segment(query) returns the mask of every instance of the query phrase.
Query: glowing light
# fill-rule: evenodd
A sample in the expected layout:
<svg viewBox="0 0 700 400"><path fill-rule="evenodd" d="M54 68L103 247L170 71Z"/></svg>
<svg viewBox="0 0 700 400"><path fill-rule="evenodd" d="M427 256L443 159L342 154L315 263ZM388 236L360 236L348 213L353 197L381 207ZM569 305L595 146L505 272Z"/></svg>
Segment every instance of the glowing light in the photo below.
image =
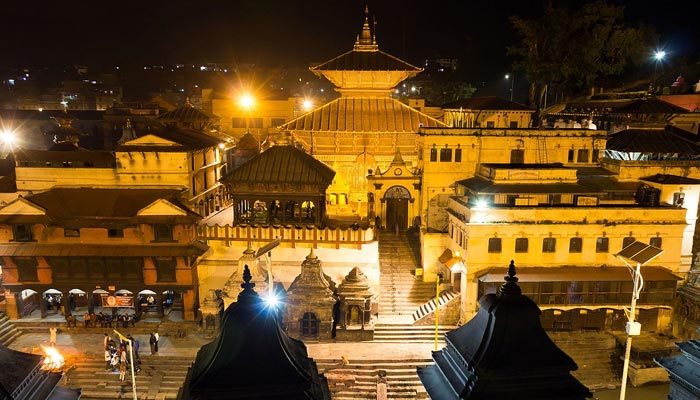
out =
<svg viewBox="0 0 700 400"><path fill-rule="evenodd" d="M487 201L483 199L480 199L476 201L476 203L474 209L482 209L480 210L488 209L488 203Z"/></svg>
<svg viewBox="0 0 700 400"><path fill-rule="evenodd" d="M249 109L253 107L254 103L255 102L253 97L249 94L245 94L239 98L239 103L243 108L250 110Z"/></svg>
<svg viewBox="0 0 700 400"><path fill-rule="evenodd" d="M510 74L505 74L504 78L506 79L510 79Z"/></svg>
<svg viewBox="0 0 700 400"><path fill-rule="evenodd" d="M313 107L313 103L311 100L307 99L305 99L302 104L304 110L306 111L310 111Z"/></svg>
<svg viewBox="0 0 700 400"><path fill-rule="evenodd" d="M280 305L281 301L279 297L273 294L262 298L264 299L267 306L272 308L276 308Z"/></svg>
<svg viewBox="0 0 700 400"><path fill-rule="evenodd" d="M16 136L14 132L8 130L4 130L0 132L0 141L4 144L11 145L15 143L16 141Z"/></svg>
<svg viewBox="0 0 700 400"><path fill-rule="evenodd" d="M219 148L223 150L224 148L225 150L225 143L220 143L218 146Z"/></svg>
<svg viewBox="0 0 700 400"><path fill-rule="evenodd" d="M658 61L662 61L666 56L666 52L662 50L657 50L654 54L654 58Z"/></svg>
<svg viewBox="0 0 700 400"><path fill-rule="evenodd" d="M45 354L44 360L41 368L44 370L55 371L61 370L65 364L65 359L55 347L49 347L41 345L42 348Z"/></svg>

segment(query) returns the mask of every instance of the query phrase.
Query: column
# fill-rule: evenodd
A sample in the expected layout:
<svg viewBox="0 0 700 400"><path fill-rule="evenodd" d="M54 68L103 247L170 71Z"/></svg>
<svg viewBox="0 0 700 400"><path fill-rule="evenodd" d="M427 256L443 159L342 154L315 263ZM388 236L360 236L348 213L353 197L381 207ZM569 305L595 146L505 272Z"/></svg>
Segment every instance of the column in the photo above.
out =
<svg viewBox="0 0 700 400"><path fill-rule="evenodd" d="M163 299L163 295L161 290L156 296L158 315L159 318L163 318L164 314Z"/></svg>

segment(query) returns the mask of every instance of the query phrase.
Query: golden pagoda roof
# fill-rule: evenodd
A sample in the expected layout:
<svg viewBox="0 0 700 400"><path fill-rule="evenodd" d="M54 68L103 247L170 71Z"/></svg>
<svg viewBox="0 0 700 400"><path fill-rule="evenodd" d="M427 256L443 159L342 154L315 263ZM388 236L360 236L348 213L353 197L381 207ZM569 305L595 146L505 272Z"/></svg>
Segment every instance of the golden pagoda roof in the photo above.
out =
<svg viewBox="0 0 700 400"><path fill-rule="evenodd" d="M321 71L330 71L334 70L343 71L411 71L420 72L424 69L415 66L380 50L359 50L356 48L314 67L310 68L312 72Z"/></svg>
<svg viewBox="0 0 700 400"><path fill-rule="evenodd" d="M417 133L420 127L447 127L444 123L408 106L395 99L387 97L342 97L332 101L281 126L281 130L294 131L330 132L345 133Z"/></svg>

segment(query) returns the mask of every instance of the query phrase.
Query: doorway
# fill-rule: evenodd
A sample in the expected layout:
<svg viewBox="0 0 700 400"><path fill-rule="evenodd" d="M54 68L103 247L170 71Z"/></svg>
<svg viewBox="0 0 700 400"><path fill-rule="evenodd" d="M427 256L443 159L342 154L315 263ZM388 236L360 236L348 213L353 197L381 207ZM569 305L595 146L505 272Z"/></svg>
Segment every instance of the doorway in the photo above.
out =
<svg viewBox="0 0 700 400"><path fill-rule="evenodd" d="M385 194L386 208L386 228L392 230L398 225L399 230L404 230L408 228L409 215L408 214L408 207L411 197L410 192L405 188L401 186L394 186L389 188Z"/></svg>

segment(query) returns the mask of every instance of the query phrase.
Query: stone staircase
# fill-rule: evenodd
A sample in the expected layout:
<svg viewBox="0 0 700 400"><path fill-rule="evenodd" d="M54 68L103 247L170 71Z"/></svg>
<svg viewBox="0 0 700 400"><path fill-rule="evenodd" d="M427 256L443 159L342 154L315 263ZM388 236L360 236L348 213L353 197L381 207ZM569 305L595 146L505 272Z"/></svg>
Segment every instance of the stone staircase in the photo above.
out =
<svg viewBox="0 0 700 400"><path fill-rule="evenodd" d="M424 318L434 313L436 308L436 303L434 298L433 298L420 306L413 314L413 319L414 323L419 321ZM438 298L438 304L441 308L454 299L459 297L459 294L455 292L450 289L441 292Z"/></svg>
<svg viewBox="0 0 700 400"><path fill-rule="evenodd" d="M579 369L571 374L592 390L620 385L620 378L615 371L613 361L618 355L615 338L609 333L603 332L548 332L551 339L567 354L574 359Z"/></svg>
<svg viewBox="0 0 700 400"><path fill-rule="evenodd" d="M380 371L386 371L387 399L429 399L429 398L416 373L416 368L432 364L432 359L425 359L397 360L370 359L366 360L352 360L346 365L342 365L339 360L316 360L319 372L325 373L328 379L332 400L377 399L377 385ZM338 382L338 377L349 378L350 382L346 385Z"/></svg>
<svg viewBox="0 0 700 400"><path fill-rule="evenodd" d="M0 344L7 346L11 343L18 337L22 335L22 331L19 330L9 319L6 315L0 313Z"/></svg>
<svg viewBox="0 0 700 400"><path fill-rule="evenodd" d="M389 324L377 324L375 327L374 338L374 342L399 342L403 343L416 342L434 342L435 336L435 329L434 325L412 326ZM440 343L444 343L444 334L457 328L457 326L445 325L438 325L438 335Z"/></svg>
<svg viewBox="0 0 700 400"><path fill-rule="evenodd" d="M81 399L87 400L98 399L132 399L131 375L127 375L127 380L123 383L119 383L118 372L105 372L105 364L102 357L98 355L80 355L79 357L65 359L68 370L61 382L61 386L72 388L80 388L82 392ZM141 356L141 371L136 376L137 397L141 400L168 400L177 398L178 391L184 383L188 369L194 359L184 357L154 356Z"/></svg>
<svg viewBox="0 0 700 400"><path fill-rule="evenodd" d="M415 233L410 232L397 235L392 232L380 232L379 243L380 279L380 302L379 309L380 317L385 315L400 316L411 316L419 306L432 298L435 293L434 284L417 279L414 274L416 268L420 267L419 243Z"/></svg>

